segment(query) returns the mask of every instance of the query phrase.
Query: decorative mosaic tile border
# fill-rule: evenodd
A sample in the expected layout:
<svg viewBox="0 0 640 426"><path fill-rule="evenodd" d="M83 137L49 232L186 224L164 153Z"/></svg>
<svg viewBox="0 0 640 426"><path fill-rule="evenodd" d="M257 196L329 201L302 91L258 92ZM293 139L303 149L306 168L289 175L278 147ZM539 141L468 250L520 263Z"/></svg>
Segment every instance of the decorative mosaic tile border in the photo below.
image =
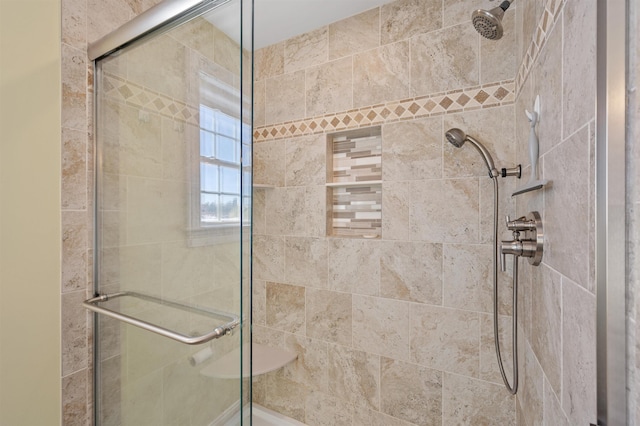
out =
<svg viewBox="0 0 640 426"><path fill-rule="evenodd" d="M171 98L167 96L126 80L118 76L104 73L102 79L102 89L105 96L109 98L126 104L142 110L159 114L170 119L199 126L199 109L185 103Z"/></svg>
<svg viewBox="0 0 640 426"><path fill-rule="evenodd" d="M519 94L521 88L540 53L547 40L550 31L559 17L566 0L548 0L539 21L534 35L528 47L527 51L519 68L515 81L516 91L516 95Z"/></svg>
<svg viewBox="0 0 640 426"><path fill-rule="evenodd" d="M515 84L513 80L494 83L409 99L361 108L343 112L261 127L254 129L254 142L261 142L305 135L343 130L386 123L396 121L413 119L512 104L515 100Z"/></svg>

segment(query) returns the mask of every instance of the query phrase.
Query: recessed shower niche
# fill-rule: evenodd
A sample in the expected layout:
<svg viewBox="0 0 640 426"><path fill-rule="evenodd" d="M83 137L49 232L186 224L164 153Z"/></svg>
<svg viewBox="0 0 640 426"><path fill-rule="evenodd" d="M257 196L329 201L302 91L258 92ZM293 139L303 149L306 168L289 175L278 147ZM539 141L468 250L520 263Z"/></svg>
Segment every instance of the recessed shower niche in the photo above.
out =
<svg viewBox="0 0 640 426"><path fill-rule="evenodd" d="M327 232L328 236L375 239L381 237L382 209L382 138L381 127L377 126L330 134L327 138Z"/></svg>

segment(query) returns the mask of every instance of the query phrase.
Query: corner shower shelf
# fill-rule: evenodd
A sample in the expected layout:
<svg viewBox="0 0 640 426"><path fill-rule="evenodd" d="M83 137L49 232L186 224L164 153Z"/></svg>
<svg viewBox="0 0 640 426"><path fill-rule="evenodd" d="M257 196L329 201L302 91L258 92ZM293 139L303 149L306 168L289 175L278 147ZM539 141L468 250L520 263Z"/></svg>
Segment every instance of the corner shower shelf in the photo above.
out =
<svg viewBox="0 0 640 426"><path fill-rule="evenodd" d="M253 184L253 189L272 189L276 187L274 185L266 184Z"/></svg>
<svg viewBox="0 0 640 426"><path fill-rule="evenodd" d="M361 186L380 185L382 184L382 180L370 180L369 181L365 181L343 182L334 182L326 183L327 188L328 187L354 187Z"/></svg>
<svg viewBox="0 0 640 426"><path fill-rule="evenodd" d="M281 368L297 359L298 355L290 351L259 344L253 344L252 351L247 350L243 351L242 376L244 379L250 377L250 371L254 377ZM214 378L232 379L236 379L240 377L240 366L238 361L240 357L240 348L237 348L203 368L200 373L206 376ZM250 363L250 352L253 356L253 369L251 372Z"/></svg>
<svg viewBox="0 0 640 426"><path fill-rule="evenodd" d="M135 292L124 291L116 293L96 296L83 302L85 308L146 330L172 339L188 345L197 345L231 334L234 328L241 323L236 315L186 303L165 300L156 297ZM195 322L206 328L205 332L184 332L172 330L157 323L169 318L173 328L178 324L191 328ZM153 322L144 318L145 316L153 318Z"/></svg>

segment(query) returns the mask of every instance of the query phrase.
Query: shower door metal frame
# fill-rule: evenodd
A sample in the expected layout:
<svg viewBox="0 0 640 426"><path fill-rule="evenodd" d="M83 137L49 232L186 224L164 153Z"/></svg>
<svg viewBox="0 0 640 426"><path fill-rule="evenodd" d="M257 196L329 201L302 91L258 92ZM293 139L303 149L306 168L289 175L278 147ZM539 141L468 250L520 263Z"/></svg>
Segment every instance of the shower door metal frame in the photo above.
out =
<svg viewBox="0 0 640 426"><path fill-rule="evenodd" d="M189 19L203 10L220 6L230 0L165 0L132 19L115 30L96 41L89 44L87 49L89 60L94 61L139 39L152 32L161 28L170 29Z"/></svg>
<svg viewBox="0 0 640 426"><path fill-rule="evenodd" d="M232 0L164 0L96 41L89 43L87 47L87 55L93 66L93 127L96 123L95 118L99 116L99 108L97 84L100 80L101 74L97 61L110 54L152 34L156 35L176 27L203 13L214 9ZM98 369L94 369L92 424L99 424L98 415L100 401L98 397L98 379L94 374ZM133 324L173 339L170 334L180 337L178 333L167 330L154 330L149 329L158 328L152 324ZM93 219L93 233L94 247L98 247L100 242L98 228L98 215L95 209ZM101 153L97 146L97 132L94 127L92 142L94 146L93 161L95 165L99 164ZM98 250L93 249L93 276L97 278L99 265L98 257ZM98 179L94 177L93 188L93 205L98 206ZM243 333L242 329L243 317L235 318L229 323L233 328L240 326L240 337ZM94 310L92 318L92 328L97 324L98 312ZM98 340L98 330L94 327L93 334L94 343ZM97 288L98 280L93 278L94 294ZM94 349L93 354L95 367L98 354ZM244 1L240 0L241 16L243 12ZM252 384L249 380L249 395L252 395ZM242 377L242 363L240 362L240 377ZM243 270L241 254L240 270ZM249 372L251 377L252 366L250 365ZM251 357L251 344L248 351ZM249 409L250 417L252 408L250 404ZM134 319L134 322L144 323L144 321L138 321ZM251 24L253 29L253 12ZM243 252L241 236L241 253ZM244 303L241 296L240 305ZM253 75L251 81L253 86Z"/></svg>
<svg viewBox="0 0 640 426"><path fill-rule="evenodd" d="M596 256L597 326L597 409L598 426L626 426L627 409L626 404L626 231L626 160L625 156L626 134L626 73L627 51L627 0L597 0L597 47L596 178Z"/></svg>

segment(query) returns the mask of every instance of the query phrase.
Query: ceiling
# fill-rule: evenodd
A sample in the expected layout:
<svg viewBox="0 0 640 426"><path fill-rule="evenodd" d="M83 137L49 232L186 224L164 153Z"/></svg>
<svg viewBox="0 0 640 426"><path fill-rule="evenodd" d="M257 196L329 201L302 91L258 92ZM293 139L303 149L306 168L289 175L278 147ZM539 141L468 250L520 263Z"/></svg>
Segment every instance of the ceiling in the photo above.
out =
<svg viewBox="0 0 640 426"><path fill-rule="evenodd" d="M255 50L276 43L357 14L394 0L254 0L255 6ZM209 13L206 18L218 28L238 42L240 38L240 26L237 18L239 14L239 2L231 1ZM244 31L243 46L250 46L250 31ZM250 28L251 20L250 14L245 13L243 28ZM250 0L242 0L246 6L250 5Z"/></svg>

